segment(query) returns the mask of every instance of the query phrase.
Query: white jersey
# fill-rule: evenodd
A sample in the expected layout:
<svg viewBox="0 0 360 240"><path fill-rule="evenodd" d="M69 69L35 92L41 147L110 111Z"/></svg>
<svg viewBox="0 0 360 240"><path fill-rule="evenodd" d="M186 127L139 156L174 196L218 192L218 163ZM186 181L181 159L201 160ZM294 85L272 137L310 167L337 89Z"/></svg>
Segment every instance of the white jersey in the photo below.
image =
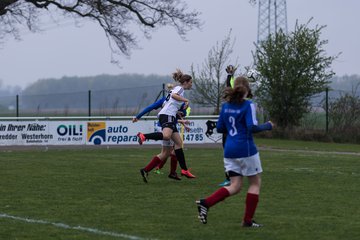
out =
<svg viewBox="0 0 360 240"><path fill-rule="evenodd" d="M170 91L166 98L166 99L163 104L163 106L161 110L158 114L159 115L161 114L168 115L176 117L176 114L177 112L181 107L183 103L182 101L178 101L171 97L172 94L176 94L182 97L184 97L184 90L181 86L177 86L171 91Z"/></svg>

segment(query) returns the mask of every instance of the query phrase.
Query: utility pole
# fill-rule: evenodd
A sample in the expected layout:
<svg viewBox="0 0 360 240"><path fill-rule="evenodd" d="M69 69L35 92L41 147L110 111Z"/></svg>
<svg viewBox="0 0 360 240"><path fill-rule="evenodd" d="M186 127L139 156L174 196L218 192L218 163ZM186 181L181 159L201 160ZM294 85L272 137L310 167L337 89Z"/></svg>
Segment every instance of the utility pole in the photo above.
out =
<svg viewBox="0 0 360 240"><path fill-rule="evenodd" d="M258 10L258 34L257 43L258 43L268 38L268 36L277 33L281 28L283 32L287 33L287 15L286 0L258 0L259 7Z"/></svg>

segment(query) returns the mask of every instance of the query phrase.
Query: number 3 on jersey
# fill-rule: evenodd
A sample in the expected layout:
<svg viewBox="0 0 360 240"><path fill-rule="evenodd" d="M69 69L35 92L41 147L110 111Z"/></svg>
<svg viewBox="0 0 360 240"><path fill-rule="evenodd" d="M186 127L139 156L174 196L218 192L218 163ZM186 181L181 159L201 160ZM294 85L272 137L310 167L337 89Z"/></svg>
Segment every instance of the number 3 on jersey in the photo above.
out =
<svg viewBox="0 0 360 240"><path fill-rule="evenodd" d="M231 116L229 116L229 122L231 125L231 130L230 128L229 133L231 136L235 136L237 134L237 130L235 124L235 118Z"/></svg>

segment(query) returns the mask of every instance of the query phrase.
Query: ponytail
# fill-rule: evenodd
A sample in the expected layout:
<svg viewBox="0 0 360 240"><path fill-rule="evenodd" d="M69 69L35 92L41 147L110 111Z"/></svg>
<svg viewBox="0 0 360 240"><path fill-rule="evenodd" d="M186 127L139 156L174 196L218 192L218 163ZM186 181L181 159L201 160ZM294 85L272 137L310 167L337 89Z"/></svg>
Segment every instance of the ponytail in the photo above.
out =
<svg viewBox="0 0 360 240"><path fill-rule="evenodd" d="M248 80L244 77L240 76L241 77L236 78L234 82L234 86L233 88L229 87L226 88L224 92L224 98L227 102L234 103L241 103L246 100L244 99L247 97L252 97L252 95Z"/></svg>
<svg viewBox="0 0 360 240"><path fill-rule="evenodd" d="M179 69L177 69L176 72L175 71L172 75L173 79L177 82L179 82L183 75L182 71Z"/></svg>
<svg viewBox="0 0 360 240"><path fill-rule="evenodd" d="M175 81L180 83L181 84L186 83L184 82L189 82L192 78L191 76L187 74L183 74L181 70L179 69L177 69L176 72L173 73L172 76Z"/></svg>

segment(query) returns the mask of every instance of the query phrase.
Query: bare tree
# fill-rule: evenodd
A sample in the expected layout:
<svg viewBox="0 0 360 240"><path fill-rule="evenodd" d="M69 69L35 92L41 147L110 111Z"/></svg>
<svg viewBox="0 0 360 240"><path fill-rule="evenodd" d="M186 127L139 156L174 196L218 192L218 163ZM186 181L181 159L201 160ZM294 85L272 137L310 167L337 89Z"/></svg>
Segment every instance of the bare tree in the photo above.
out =
<svg viewBox="0 0 360 240"><path fill-rule="evenodd" d="M176 30L180 37L185 38L186 33L194 28L200 28L201 24L199 17L200 13L196 11L190 11L184 0L0 0L0 45L8 35L12 36L16 39L20 39L20 27L25 26L32 32L36 32L40 30L41 22L41 18L47 14L55 18L63 15L67 18L72 18L77 21L82 20L89 20L97 23L104 31L109 40L109 44L113 53L129 56L132 50L138 46L137 36L134 32L134 26L137 26L148 40L151 36L150 32L165 26L171 26Z"/></svg>
<svg viewBox="0 0 360 240"><path fill-rule="evenodd" d="M347 135L355 135L360 136L359 134L356 134L356 132L360 133L360 89L360 81L352 86L352 90L351 93L347 93L343 94L337 99L330 102L329 107L329 118L332 123L333 133L343 135L349 134Z"/></svg>
<svg viewBox="0 0 360 240"><path fill-rule="evenodd" d="M221 101L221 97L224 87L225 87L223 73L225 73L225 68L230 62L230 57L233 52L233 49L235 41L231 36L231 29L229 33L221 43L217 42L217 44L209 51L207 59L206 58L201 68L199 66L197 72L192 65L192 71L194 87L191 96L192 101L195 103L214 107L214 114L218 114L219 112Z"/></svg>

